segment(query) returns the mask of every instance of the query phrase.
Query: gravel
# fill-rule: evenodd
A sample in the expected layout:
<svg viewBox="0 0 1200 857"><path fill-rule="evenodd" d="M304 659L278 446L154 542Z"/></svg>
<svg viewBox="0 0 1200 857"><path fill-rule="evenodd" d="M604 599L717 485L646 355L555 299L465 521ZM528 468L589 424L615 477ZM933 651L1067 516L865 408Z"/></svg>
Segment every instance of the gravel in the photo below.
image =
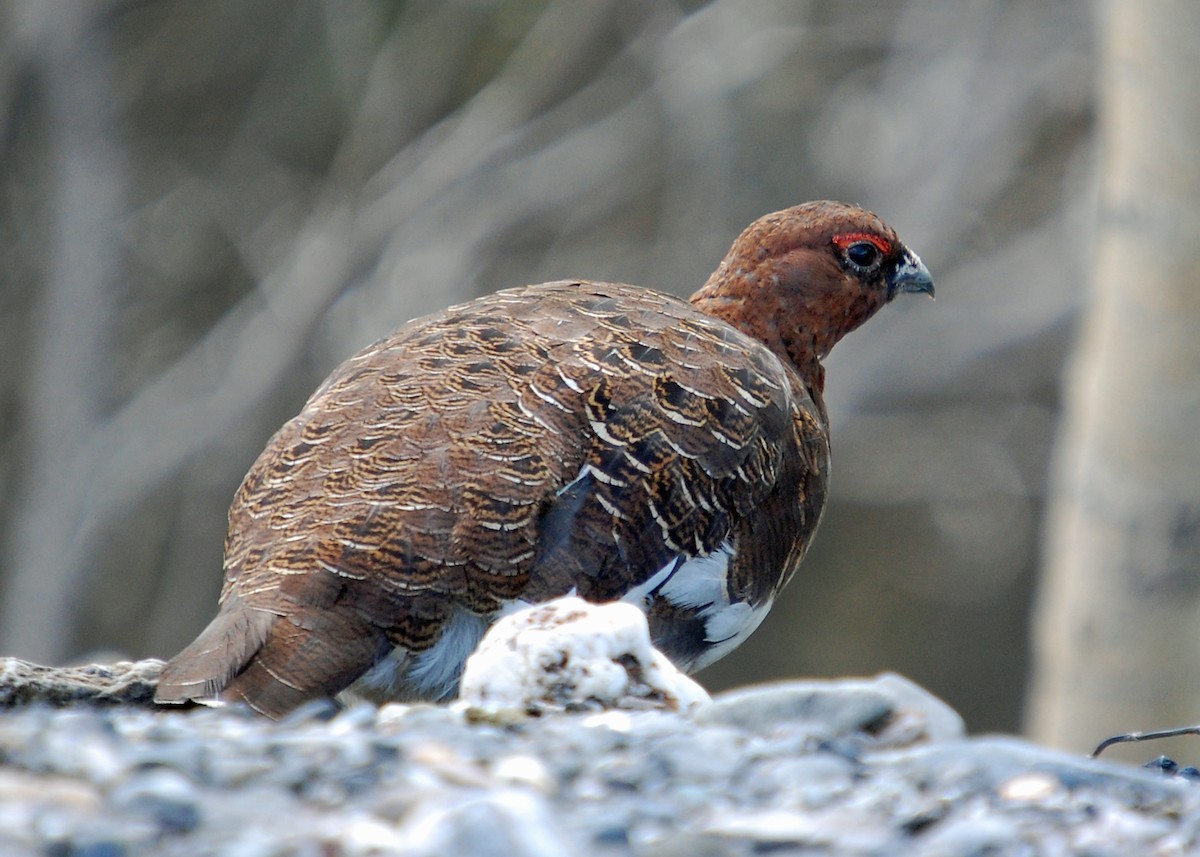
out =
<svg viewBox="0 0 1200 857"><path fill-rule="evenodd" d="M5 660L0 671L0 854L99 857L130 855L506 855L644 855L648 857L773 854L834 855L1184 855L1200 850L1200 785L1146 770L1065 755L1009 737L964 738L960 718L943 703L900 677L765 685L723 694L691 715L659 710L598 710L498 721L463 706L356 706L342 711L330 703L311 703L277 724L235 707L155 710L140 683L154 684L155 662L40 673Z"/></svg>

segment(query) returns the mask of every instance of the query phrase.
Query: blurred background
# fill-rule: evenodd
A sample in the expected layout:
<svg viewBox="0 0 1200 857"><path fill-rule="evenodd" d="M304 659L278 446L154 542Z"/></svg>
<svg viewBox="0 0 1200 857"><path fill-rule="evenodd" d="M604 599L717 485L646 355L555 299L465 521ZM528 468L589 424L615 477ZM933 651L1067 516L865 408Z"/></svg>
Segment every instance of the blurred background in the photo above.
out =
<svg viewBox="0 0 1200 857"><path fill-rule="evenodd" d="M839 0L2 0L0 33L0 653L56 664L112 650L131 657L171 656L216 612L226 508L243 474L273 432L337 363L409 318L503 287L573 276L635 283L686 296L704 281L742 227L761 214L811 198L844 198L878 211L922 257L937 279L938 301L901 300L841 344L828 363L827 396L834 430L833 498L805 565L756 636L700 678L713 689L777 677L904 673L957 706L973 731L1020 731L1030 685L1031 626L1064 372L1088 297L1099 182L1097 83L1103 54L1096 8L1081 0L855 2Z"/></svg>

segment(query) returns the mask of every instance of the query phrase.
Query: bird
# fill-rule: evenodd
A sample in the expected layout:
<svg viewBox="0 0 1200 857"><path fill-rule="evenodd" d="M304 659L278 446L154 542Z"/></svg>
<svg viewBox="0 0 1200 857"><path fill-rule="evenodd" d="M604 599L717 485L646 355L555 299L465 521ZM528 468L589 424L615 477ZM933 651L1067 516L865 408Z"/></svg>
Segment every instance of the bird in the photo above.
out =
<svg viewBox="0 0 1200 857"><path fill-rule="evenodd" d="M452 699L466 659L492 622L514 609L570 595L592 602L628 601L645 611L655 646L685 672L697 671L733 650L755 630L805 555L824 510L831 466L823 360L838 341L901 293L935 294L928 268L877 215L852 204L815 200L760 217L742 232L710 278L688 299L625 284L569 279L502 290L409 322L338 366L271 440L247 473L230 506L219 613L194 641L164 665L155 696L158 704L239 703L275 719L309 701L342 695L377 702Z"/></svg>

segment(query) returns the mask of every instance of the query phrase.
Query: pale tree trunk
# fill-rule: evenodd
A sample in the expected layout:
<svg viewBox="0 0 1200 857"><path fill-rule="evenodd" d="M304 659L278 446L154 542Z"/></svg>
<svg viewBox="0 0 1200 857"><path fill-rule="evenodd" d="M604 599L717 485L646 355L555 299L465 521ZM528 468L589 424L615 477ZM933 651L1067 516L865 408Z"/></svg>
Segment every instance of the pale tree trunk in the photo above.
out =
<svg viewBox="0 0 1200 857"><path fill-rule="evenodd" d="M1092 279L1078 349L1067 379L1067 399L1050 510L1045 577L1035 624L1036 663L1027 724L1034 739L1080 750L1115 732L1200 722L1200 161L1200 39L1200 5L1190 0L1100 4L1098 26L1101 49L1099 215L1088 265L1079 273Z"/></svg>

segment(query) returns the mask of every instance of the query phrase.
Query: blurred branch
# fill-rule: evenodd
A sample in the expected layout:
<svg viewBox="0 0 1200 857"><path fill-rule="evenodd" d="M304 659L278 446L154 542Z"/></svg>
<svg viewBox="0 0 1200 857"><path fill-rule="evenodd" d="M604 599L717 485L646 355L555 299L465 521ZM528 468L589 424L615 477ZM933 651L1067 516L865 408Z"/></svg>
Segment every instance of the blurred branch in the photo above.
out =
<svg viewBox="0 0 1200 857"><path fill-rule="evenodd" d="M217 440L272 390L296 361L332 302L370 261L385 257L372 292L391 290L390 270L435 248L441 258L427 276L443 278L458 294L442 292L432 298L438 303L474 295L474 255L481 241L513 218L527 217L538 200L554 199L556 206L592 191L596 169L618 174L621 151L632 152L639 137L629 134L624 108L601 83L589 86L551 110L552 88L570 72L573 42L588 37L587 20L597 25L612 4L572 1L552 4L498 75L460 110L410 143L349 202L332 182L285 257L210 333L106 420L92 408L63 415L47 412L40 420L59 427L40 444L42 468L31 471L33 490L27 513L16 520L1 647L53 662L65 655L66 633L55 633L55 619L71 615L89 559L103 533L191 457ZM49 409L77 386L92 394L91 376L97 349L91 340L105 331L105 313L95 311L96 296L116 271L94 262L114 255L112 235L75 237L80 228L117 223L121 211L117 201L96 210L71 197L63 210L88 218L82 226L64 219L61 242L72 249L61 258L82 267L91 277L54 280L75 291L65 301L46 291L59 313L48 319L39 380L32 386ZM610 115L610 122L564 124L565 136L544 138L562 110ZM63 128L64 159L74 157L70 146L110 139L96 129ZM74 41L61 49L77 63L98 49L82 25ZM112 104L112 96L87 92L88 103ZM99 180L113 181L119 170L101 164ZM70 76L97 86L103 75L91 73ZM77 410L95 396L66 396ZM479 205L493 205L495 217L478 217ZM68 544L55 537L64 527L75 535ZM93 328L75 332L70 323L89 323ZM75 510L71 522L62 521L63 508ZM572 186L561 177L587 176ZM44 60L57 71L57 53ZM538 181L555 183L553 195Z"/></svg>
<svg viewBox="0 0 1200 857"><path fill-rule="evenodd" d="M74 535L87 512L87 498L79 479L90 468L76 456L99 418L110 380L111 364L108 336L122 270L115 230L124 209L125 174L107 46L95 36L95 20L104 7L65 0L31 0L10 10L27 40L30 61L43 92L52 143L55 183L53 228L42 287L34 320L33 353L24 393L27 424L23 438L25 467L20 480L8 550L8 590L0 623L6 645L56 660L64 654L63 635L52 630L68 623L66 607L79 585L93 547Z"/></svg>

